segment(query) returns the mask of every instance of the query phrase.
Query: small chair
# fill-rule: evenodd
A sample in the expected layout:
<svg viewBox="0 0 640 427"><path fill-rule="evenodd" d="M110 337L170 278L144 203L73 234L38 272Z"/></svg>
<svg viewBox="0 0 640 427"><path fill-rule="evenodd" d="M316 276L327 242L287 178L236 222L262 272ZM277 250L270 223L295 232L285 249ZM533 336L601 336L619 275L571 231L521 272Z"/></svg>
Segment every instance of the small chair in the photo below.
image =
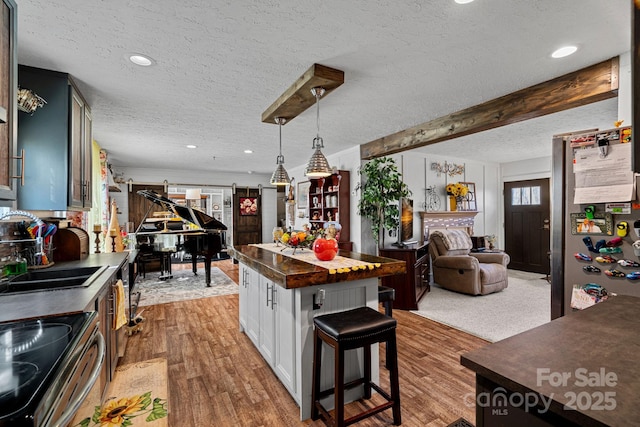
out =
<svg viewBox="0 0 640 427"><path fill-rule="evenodd" d="M391 287L384 286L378 285L378 299L379 303L382 303L385 311L385 315L392 318L393 306L393 302L395 299L395 289ZM389 370L389 365L388 361L391 355L387 345L386 352L386 358L385 367Z"/></svg>
<svg viewBox="0 0 640 427"><path fill-rule="evenodd" d="M390 287L384 286L378 286L378 301L383 304L385 311L386 316L392 317L393 302L395 299L395 289Z"/></svg>
<svg viewBox="0 0 640 427"><path fill-rule="evenodd" d="M431 256L434 281L439 285L449 290L474 295L484 295L494 292L500 291L508 286L507 266L511 258L505 253L472 253L472 240L465 230L457 229L449 229L433 231L429 238L429 252Z"/></svg>
<svg viewBox="0 0 640 427"><path fill-rule="evenodd" d="M317 420L321 415L326 424L341 427L349 425L392 407L394 425L401 425L400 391L399 386L396 339L396 320L368 307L361 307L347 311L318 316L314 320L314 347L312 393L312 419ZM371 388L375 390L388 401L344 420L344 396L345 390L364 384L364 399L371 399ZM371 344L386 342L388 353L392 356L387 358L390 375L390 395L371 380ZM364 376L348 383L344 384L345 351L360 348L364 349ZM323 341L333 349L335 357L334 387L323 391L320 390L322 347ZM334 395L334 415L329 414L319 400L332 394Z"/></svg>

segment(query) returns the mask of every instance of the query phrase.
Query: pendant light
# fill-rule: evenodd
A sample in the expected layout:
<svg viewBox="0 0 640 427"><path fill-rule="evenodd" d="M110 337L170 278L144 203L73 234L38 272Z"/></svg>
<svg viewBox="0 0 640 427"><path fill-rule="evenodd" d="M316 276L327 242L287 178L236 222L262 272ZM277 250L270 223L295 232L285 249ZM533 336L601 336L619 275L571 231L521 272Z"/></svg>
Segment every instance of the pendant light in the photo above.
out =
<svg viewBox="0 0 640 427"><path fill-rule="evenodd" d="M275 121L279 126L279 154L277 157L277 168L273 173L271 177L270 183L277 186L288 185L290 181L288 174L283 165L284 163L284 157L282 154L282 138L281 131L282 127L286 122L285 118L276 117Z"/></svg>
<svg viewBox="0 0 640 427"><path fill-rule="evenodd" d="M312 147L315 151L310 159L304 174L311 178L327 177L332 174L332 170L325 156L322 154L321 149L324 148L322 139L319 133L319 103L321 96L325 93L325 89L321 87L315 87L310 90L316 98L317 114L317 136L314 138Z"/></svg>

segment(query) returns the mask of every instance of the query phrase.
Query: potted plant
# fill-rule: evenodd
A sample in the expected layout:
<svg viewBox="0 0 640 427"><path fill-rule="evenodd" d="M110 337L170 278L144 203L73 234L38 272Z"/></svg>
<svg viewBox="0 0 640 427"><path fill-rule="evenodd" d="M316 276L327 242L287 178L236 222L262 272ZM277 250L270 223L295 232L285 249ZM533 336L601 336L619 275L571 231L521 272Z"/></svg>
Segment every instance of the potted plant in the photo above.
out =
<svg viewBox="0 0 640 427"><path fill-rule="evenodd" d="M412 194L408 187L403 181L393 158L387 157L380 157L372 160L362 166L357 172L364 178L355 188L361 192L357 208L359 215L370 220L373 237L379 248L384 247L384 229L397 230L400 224L399 202L401 198L408 197Z"/></svg>

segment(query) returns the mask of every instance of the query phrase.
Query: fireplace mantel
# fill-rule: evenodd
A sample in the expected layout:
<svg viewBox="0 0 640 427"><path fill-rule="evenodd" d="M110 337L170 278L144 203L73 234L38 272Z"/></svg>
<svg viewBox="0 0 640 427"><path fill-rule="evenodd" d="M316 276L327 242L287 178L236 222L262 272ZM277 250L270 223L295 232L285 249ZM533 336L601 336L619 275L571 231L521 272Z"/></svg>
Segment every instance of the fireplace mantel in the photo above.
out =
<svg viewBox="0 0 640 427"><path fill-rule="evenodd" d="M460 228L465 229L470 236L473 235L474 219L478 212L479 211L421 211L419 212L422 223L422 229L421 244L425 241L425 236L428 236L429 232L435 229Z"/></svg>

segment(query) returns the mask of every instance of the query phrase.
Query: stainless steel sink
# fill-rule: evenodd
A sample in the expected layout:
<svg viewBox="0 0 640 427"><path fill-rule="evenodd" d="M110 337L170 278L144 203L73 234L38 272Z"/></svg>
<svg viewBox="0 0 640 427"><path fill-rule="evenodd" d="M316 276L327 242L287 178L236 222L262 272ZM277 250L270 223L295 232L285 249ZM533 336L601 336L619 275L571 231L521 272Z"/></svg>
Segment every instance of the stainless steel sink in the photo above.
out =
<svg viewBox="0 0 640 427"><path fill-rule="evenodd" d="M65 289L69 288L90 286L101 274L109 266L102 266L98 267L86 267L65 269L43 270L35 270L15 277L7 282L0 285L0 293L14 293L47 290Z"/></svg>

